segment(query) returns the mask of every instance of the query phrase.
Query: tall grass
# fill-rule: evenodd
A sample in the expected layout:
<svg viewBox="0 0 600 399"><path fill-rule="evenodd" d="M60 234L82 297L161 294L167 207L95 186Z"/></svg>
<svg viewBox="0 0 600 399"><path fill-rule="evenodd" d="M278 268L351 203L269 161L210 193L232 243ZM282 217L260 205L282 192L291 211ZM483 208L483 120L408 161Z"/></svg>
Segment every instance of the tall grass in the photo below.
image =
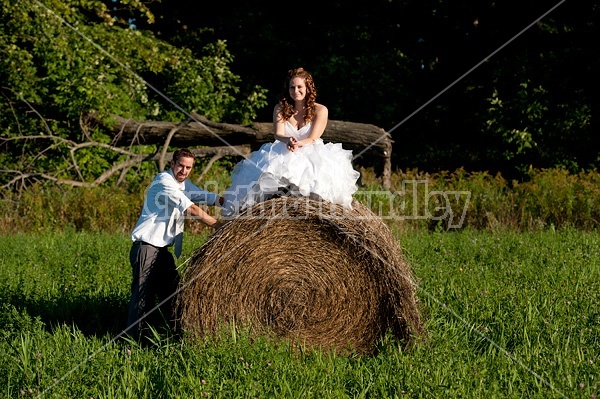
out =
<svg viewBox="0 0 600 399"><path fill-rule="evenodd" d="M147 347L117 336L125 326L130 276L128 261L129 241L126 233L115 234L66 231L0 236L2 254L0 265L0 395L9 398L237 398L398 398L402 397L425 398L590 398L600 394L600 362L600 240L597 231L587 232L570 228L527 232L507 231L500 233L469 228L452 232L404 231L397 236L419 280L418 291L430 337L406 352L395 339L385 338L374 356L344 356L316 351L291 351L287 344L266 338L252 339L242 331L224 331L221 336L203 341L176 340L157 334ZM206 235L188 235L179 267L184 269L191 252L206 240Z"/></svg>
<svg viewBox="0 0 600 399"><path fill-rule="evenodd" d="M428 173L416 170L396 171L391 178L391 190L384 190L372 169L362 169L361 185L354 197L368 206L396 229L454 229L468 226L478 229L492 230L497 229L537 230L551 227L560 228L569 226L587 230L597 229L600 225L600 172L584 172L573 174L557 169L530 171L531 179L526 182L507 181L500 175L491 175L486 172L467 172L461 169L452 172ZM59 229L82 231L129 232L136 222L143 201L144 187L131 191L118 187L76 188L33 186L18 196L8 193L1 202L0 233L8 234L17 232L48 231ZM229 185L229 164L214 165L198 184L209 191L223 192ZM191 223L189 227L199 231L205 229L198 223ZM207 206L208 213L218 216L218 209Z"/></svg>
<svg viewBox="0 0 600 399"><path fill-rule="evenodd" d="M368 182L356 197L362 202L370 201L374 212L387 216L392 207L399 217L388 219L400 228L439 228L448 229L470 227L483 230L511 229L524 230L571 227L588 230L597 229L600 225L600 172L584 172L573 174L561 169L535 170L530 171L530 180L526 182L508 181L500 175L491 175L486 172L469 172L459 169L453 172L427 173L416 170L398 171L392 175L390 192L382 191L372 171L363 171L363 181ZM373 193L377 191L378 199Z"/></svg>
<svg viewBox="0 0 600 399"><path fill-rule="evenodd" d="M130 187L118 187L106 186L85 188L51 185L34 185L19 193L6 193L0 203L0 234L8 234L53 231L78 231L101 232L130 232L138 218L143 204L145 191L148 182ZM203 176L202 180L197 179L202 173L205 160L200 159L195 169L196 174L190 177L198 186L210 191L219 192L223 191L228 187L230 180L229 176L230 162L225 160L215 163ZM198 223L193 223L189 226L196 231L206 230ZM211 207L206 210L216 216L215 209Z"/></svg>

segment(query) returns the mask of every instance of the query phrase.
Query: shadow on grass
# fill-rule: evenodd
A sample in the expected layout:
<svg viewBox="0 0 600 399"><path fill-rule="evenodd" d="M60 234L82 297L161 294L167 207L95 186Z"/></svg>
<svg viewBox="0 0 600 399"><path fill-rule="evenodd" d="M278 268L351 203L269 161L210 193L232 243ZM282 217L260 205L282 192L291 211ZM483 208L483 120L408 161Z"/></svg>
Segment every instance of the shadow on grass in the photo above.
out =
<svg viewBox="0 0 600 399"><path fill-rule="evenodd" d="M116 295L110 296L65 296L53 297L51 301L35 300L19 295L12 295L4 300L16 307L19 311L23 311L33 318L39 317L44 324L47 330L52 331L55 327L64 325L77 327L85 336L95 336L99 338L107 334L114 336L122 332L126 327L129 298L120 297Z"/></svg>

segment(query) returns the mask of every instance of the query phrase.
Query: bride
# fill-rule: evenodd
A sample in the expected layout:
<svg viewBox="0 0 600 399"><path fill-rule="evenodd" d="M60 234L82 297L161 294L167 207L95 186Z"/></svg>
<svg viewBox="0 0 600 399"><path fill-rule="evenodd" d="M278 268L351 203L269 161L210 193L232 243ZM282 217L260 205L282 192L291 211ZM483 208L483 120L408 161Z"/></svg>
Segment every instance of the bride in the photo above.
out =
<svg viewBox="0 0 600 399"><path fill-rule="evenodd" d="M323 105L315 102L317 93L311 74L302 68L289 70L284 85L284 90L273 112L273 119L276 141L264 145L234 167L231 177L231 186L223 193L224 203L222 209L222 217L231 218L252 205L278 195L303 196L335 203L350 208L353 194L357 191L356 183L360 175L351 165L352 151L343 149L340 143L324 143L321 138L328 120L328 109Z"/></svg>

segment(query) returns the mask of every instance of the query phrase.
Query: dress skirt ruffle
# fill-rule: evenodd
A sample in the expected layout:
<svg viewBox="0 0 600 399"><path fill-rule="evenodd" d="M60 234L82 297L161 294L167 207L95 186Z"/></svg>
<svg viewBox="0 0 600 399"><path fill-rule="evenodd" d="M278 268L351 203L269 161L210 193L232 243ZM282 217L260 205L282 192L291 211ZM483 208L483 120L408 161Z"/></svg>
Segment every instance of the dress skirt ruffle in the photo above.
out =
<svg viewBox="0 0 600 399"><path fill-rule="evenodd" d="M340 143L324 143L320 138L312 144L304 146L293 152L288 150L286 143L279 141L265 144L258 150L252 153L249 158L240 162L235 166L231 176L231 185L223 194L224 202L221 213L225 217L233 217L246 208L280 193L317 198L351 208L352 196L357 190L356 183L360 175L352 166L352 151L343 149Z"/></svg>

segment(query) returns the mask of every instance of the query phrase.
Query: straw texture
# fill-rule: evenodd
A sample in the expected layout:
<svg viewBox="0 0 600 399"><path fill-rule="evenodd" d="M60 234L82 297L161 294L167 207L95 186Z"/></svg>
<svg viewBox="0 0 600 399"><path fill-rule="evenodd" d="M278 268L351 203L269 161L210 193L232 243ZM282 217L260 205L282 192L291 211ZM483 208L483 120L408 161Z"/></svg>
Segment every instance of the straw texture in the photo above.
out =
<svg viewBox="0 0 600 399"><path fill-rule="evenodd" d="M396 239L386 225L366 207L354 200L352 211L334 204L302 198L281 197L258 204L244 212L213 234L206 243L195 251L188 267L183 273L179 303L182 328L199 336L216 332L225 324L233 322L239 327L249 327L253 334L271 333L304 346L334 349L339 353L373 353L379 340L389 332L406 344L424 331L415 293L415 279Z"/></svg>

